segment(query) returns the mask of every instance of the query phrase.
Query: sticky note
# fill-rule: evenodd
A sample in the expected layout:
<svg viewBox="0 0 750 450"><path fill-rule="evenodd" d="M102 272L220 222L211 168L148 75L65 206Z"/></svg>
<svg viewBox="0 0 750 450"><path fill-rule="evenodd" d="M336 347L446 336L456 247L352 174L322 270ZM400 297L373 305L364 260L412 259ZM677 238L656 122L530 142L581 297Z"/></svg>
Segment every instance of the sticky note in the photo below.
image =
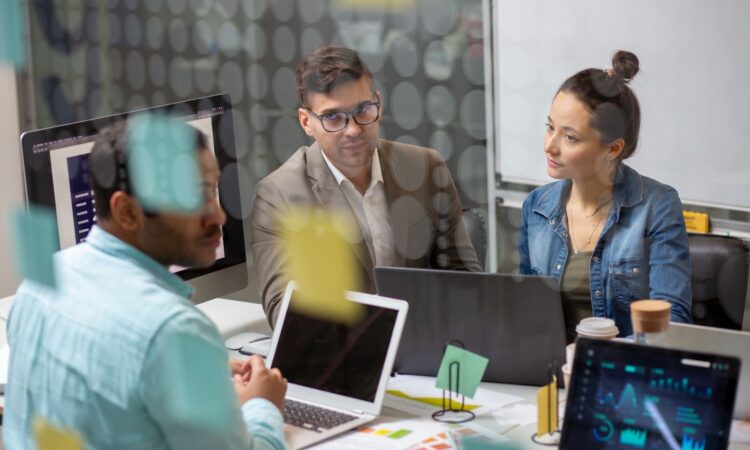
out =
<svg viewBox="0 0 750 450"><path fill-rule="evenodd" d="M129 172L134 193L145 209L153 211L166 211L192 213L199 211L203 202L203 189L197 150L196 131L182 121L162 114L142 113L130 119L127 139Z"/></svg>
<svg viewBox="0 0 750 450"><path fill-rule="evenodd" d="M447 390L473 398L474 395L481 381L489 360L484 357L453 345L447 345L438 373L436 381L436 387L442 389ZM459 363L458 367L455 365L451 368L453 362Z"/></svg>
<svg viewBox="0 0 750 450"><path fill-rule="evenodd" d="M83 450L84 446L81 437L75 432L54 426L45 419L37 416L32 420L32 427L35 441L38 450Z"/></svg>
<svg viewBox="0 0 750 450"><path fill-rule="evenodd" d="M28 209L18 208L14 209L11 214L11 225L16 263L20 276L48 286L54 288L56 284L53 260L53 255L59 248L59 241L56 218L54 212L50 209L45 207L30 205Z"/></svg>
<svg viewBox="0 0 750 450"><path fill-rule="evenodd" d="M466 450L520 450L521 446L511 441L495 442L483 436L469 436L460 439L460 445L457 447Z"/></svg>
<svg viewBox="0 0 750 450"><path fill-rule="evenodd" d="M16 68L22 68L26 63L26 28L25 30L26 19L24 14L25 8L25 0L3 0L2 12L0 15L0 63L12 66Z"/></svg>
<svg viewBox="0 0 750 450"><path fill-rule="evenodd" d="M219 432L227 431L235 425L234 420L236 398L227 363L227 357L224 349L214 345L200 336L186 333L181 333L166 337L168 352L162 360L164 376L165 406L170 415L175 421L194 427Z"/></svg>
<svg viewBox="0 0 750 450"><path fill-rule="evenodd" d="M283 245L287 263L288 279L297 281L298 290L291 305L295 311L309 316L351 325L357 322L362 316L364 309L361 304L345 300L345 290L359 291L360 284L358 268L359 264L346 236L358 226L345 216L307 210L291 210L281 218L284 241Z"/></svg>
<svg viewBox="0 0 750 450"><path fill-rule="evenodd" d="M550 434L558 430L558 397L557 378L553 374L551 383L540 388L537 392L537 435L540 436L546 434Z"/></svg>

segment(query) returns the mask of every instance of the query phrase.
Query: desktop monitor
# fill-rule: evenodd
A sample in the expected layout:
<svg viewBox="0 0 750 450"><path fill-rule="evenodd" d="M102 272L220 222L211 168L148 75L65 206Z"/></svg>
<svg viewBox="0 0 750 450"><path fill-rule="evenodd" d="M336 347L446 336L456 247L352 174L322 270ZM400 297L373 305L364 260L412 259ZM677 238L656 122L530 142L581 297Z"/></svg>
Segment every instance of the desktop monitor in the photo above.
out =
<svg viewBox="0 0 750 450"><path fill-rule="evenodd" d="M167 105L23 133L21 140L26 199L29 203L52 208L56 214L60 248L64 249L84 241L95 220L95 207L88 168L88 158L100 130L118 120L143 112L166 114L182 119L205 134L210 149L215 155L222 173L219 189L219 198L223 208L228 212L221 243L217 249L217 260L211 267L199 269L171 267L170 270L189 282L196 290L193 301L197 303L246 288L248 279L246 248L241 215L242 205L235 145L231 103L228 95L217 95Z"/></svg>

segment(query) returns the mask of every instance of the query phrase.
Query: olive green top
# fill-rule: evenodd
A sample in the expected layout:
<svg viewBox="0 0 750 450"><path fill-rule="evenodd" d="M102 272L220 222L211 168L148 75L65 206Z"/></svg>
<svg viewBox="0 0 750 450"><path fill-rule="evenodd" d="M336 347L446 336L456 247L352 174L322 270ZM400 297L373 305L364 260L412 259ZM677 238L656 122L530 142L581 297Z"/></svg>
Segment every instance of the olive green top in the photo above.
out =
<svg viewBox="0 0 750 450"><path fill-rule="evenodd" d="M567 341L570 343L574 341L576 336L575 328L581 319L593 316L591 303L590 284L590 264L592 252L588 252L570 253L568 259L561 281L561 289Z"/></svg>

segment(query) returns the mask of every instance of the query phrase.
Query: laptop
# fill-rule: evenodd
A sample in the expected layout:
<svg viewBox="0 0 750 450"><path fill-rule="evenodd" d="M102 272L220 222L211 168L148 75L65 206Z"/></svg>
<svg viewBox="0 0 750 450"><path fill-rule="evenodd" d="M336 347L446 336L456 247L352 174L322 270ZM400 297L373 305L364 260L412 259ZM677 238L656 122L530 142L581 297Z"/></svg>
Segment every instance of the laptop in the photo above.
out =
<svg viewBox="0 0 750 450"><path fill-rule="evenodd" d="M744 366L740 371L737 399L735 403L734 415L735 419L750 420L750 333L746 332L687 324L677 323L670 323L668 329L663 338L661 345L672 348L705 352L716 352L727 355L738 357Z"/></svg>
<svg viewBox="0 0 750 450"><path fill-rule="evenodd" d="M470 351L489 358L489 363L482 380L491 382L532 385L542 385L548 383L550 364L560 368L565 361L565 331L561 300L556 280L550 277L386 267L376 267L374 273L378 295L403 299L409 303L409 312L395 365L397 373L436 376L446 343L457 339Z"/></svg>
<svg viewBox="0 0 750 450"><path fill-rule="evenodd" d="M612 341L578 338L561 437L560 450L626 449L705 450L727 448L740 367L739 358Z"/></svg>
<svg viewBox="0 0 750 450"><path fill-rule="evenodd" d="M297 291L295 282L290 282L286 288L267 360L269 367L278 368L289 382L284 410L285 436L289 447L295 449L306 447L324 440L373 420L379 416L408 309L407 302L367 294L347 292L347 300L361 304L365 310L360 321L350 326L311 317L296 312L293 307Z"/></svg>

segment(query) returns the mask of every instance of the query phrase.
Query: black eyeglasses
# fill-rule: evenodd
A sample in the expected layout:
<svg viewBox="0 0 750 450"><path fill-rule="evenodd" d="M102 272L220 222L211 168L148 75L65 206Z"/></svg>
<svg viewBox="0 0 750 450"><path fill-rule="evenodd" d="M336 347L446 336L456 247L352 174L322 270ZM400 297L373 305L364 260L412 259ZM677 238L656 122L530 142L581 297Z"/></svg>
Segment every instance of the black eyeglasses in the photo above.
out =
<svg viewBox="0 0 750 450"><path fill-rule="evenodd" d="M336 111L318 115L307 107L305 107L313 116L319 120L324 130L328 132L337 132L346 128L350 117L359 125L368 125L373 123L378 120L380 103L379 101L363 103L351 111Z"/></svg>

